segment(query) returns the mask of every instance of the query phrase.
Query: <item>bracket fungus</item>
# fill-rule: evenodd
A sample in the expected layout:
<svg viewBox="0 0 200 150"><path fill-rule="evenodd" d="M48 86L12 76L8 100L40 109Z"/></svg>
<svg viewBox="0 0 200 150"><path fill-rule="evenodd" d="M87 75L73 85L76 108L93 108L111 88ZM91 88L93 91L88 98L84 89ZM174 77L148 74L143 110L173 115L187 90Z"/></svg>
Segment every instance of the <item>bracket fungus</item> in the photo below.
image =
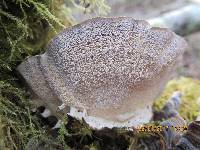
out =
<svg viewBox="0 0 200 150"><path fill-rule="evenodd" d="M44 54L39 55L28 58L26 61L19 65L17 69L25 79L29 86L35 94L39 98L38 103L48 106L55 114L58 108L70 107L68 114L77 118L84 118L87 123L96 128L109 127L129 127L136 126L149 121L152 115L151 108L153 101L159 94L175 68L179 57L187 46L185 40L169 30L164 28L151 27L146 21L138 20L126 17L120 17L118 18L96 18L88 20L82 23L66 29L55 37L48 45Z"/></svg>

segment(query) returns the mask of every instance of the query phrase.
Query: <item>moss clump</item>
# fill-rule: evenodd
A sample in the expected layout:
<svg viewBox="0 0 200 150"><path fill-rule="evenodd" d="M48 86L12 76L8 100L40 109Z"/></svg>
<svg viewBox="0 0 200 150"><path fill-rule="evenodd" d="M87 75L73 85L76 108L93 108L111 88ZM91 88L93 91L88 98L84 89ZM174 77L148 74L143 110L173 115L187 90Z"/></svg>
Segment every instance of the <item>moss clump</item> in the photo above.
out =
<svg viewBox="0 0 200 150"><path fill-rule="evenodd" d="M157 110L161 109L170 97L174 91L181 91L183 95L182 98L182 102L181 106L179 110L181 116L188 121L192 121L195 120L198 115L200 115L200 105L197 104L197 101L200 97L200 80L193 79L191 78L181 77L180 79L174 80L169 81L162 95L158 98L154 104L154 109Z"/></svg>
<svg viewBox="0 0 200 150"><path fill-rule="evenodd" d="M38 120L33 118L30 114L30 107L29 100L27 96L27 93L20 82L17 78L15 71L15 67L22 61L27 57L33 55L38 54L42 52L44 47L50 38L54 36L56 32L57 32L65 26L63 25L69 25L63 23L60 19L55 16L59 9L60 4L54 3L50 0L38 1L40 0L1 0L0 3L0 119L1 123L0 144L0 149L25 149L26 145L30 138L40 138L43 134L42 138L48 138L44 133L40 125Z"/></svg>
<svg viewBox="0 0 200 150"><path fill-rule="evenodd" d="M21 90L5 82L1 81L0 82L0 92L1 90L0 97L0 105L1 109L0 110L1 128L1 132L2 136L1 137L1 141L4 145L10 149L22 149L26 144L30 135L38 135L37 132L35 124L32 121L30 114L28 101L26 100L25 93Z"/></svg>
<svg viewBox="0 0 200 150"><path fill-rule="evenodd" d="M50 0L38 1L40 0L2 0L0 3L0 46L0 69L5 72L5 68L11 70L15 68L17 64L19 64L22 60L28 56L34 55L40 53L43 49L45 45L48 41L54 34L65 26L54 14L58 14L57 13L61 4L54 3ZM67 24L65 20L66 25L69 25L70 21Z"/></svg>

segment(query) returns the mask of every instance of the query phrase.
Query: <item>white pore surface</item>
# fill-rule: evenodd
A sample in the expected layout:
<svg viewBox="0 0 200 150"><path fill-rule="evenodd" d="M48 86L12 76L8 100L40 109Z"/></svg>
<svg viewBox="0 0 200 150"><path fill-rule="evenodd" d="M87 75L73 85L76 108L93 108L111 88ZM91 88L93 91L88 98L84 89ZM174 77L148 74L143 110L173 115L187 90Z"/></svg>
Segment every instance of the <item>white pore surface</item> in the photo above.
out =
<svg viewBox="0 0 200 150"><path fill-rule="evenodd" d="M96 117L87 115L87 113L85 109L83 112L81 112L77 109L74 107L70 107L70 112L67 114L74 117L78 119L84 119L92 128L101 129L105 127L109 128L118 127L127 127L125 128L133 127L137 128L139 126L145 123L149 122L152 116L152 110L150 109L140 108L142 109L136 109L138 110L131 113L122 114L117 116L117 118L120 118L120 120L126 119L128 115L129 116L134 116L133 118L128 120L129 121L119 122L114 121L103 119L105 118Z"/></svg>

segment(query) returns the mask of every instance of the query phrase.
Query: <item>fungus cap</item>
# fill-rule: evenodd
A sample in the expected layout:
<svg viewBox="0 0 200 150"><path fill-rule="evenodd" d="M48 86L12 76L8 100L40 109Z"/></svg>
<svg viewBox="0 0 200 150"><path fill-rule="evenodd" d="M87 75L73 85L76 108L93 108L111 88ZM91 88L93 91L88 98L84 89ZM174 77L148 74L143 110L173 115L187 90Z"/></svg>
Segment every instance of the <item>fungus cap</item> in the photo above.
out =
<svg viewBox="0 0 200 150"><path fill-rule="evenodd" d="M151 108L153 101L162 90L165 84L169 79L172 72L176 67L177 61L182 52L187 46L185 41L174 33L167 29L162 28L152 27L145 21L137 20L126 17L121 17L117 18L96 18L88 20L82 23L66 29L54 38L47 47L44 54L29 58L18 67L18 69L34 92L42 101L54 111L57 107L66 105L71 107L70 115L80 118L82 117L92 126L97 128L119 126L136 126L150 120L151 116Z"/></svg>

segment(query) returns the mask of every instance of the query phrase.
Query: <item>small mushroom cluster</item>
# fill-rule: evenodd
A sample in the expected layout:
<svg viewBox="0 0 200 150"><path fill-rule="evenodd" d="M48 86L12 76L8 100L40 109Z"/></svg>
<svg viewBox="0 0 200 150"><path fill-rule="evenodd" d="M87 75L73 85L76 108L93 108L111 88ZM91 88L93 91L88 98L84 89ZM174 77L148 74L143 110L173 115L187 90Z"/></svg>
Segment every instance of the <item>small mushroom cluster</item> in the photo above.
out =
<svg viewBox="0 0 200 150"><path fill-rule="evenodd" d="M31 57L17 67L17 69L24 78L38 99L38 103L49 107L53 113L57 113L58 107L62 109L66 106L70 107L68 114L78 118L84 118L87 123L96 128L109 127L124 127L136 126L149 121L152 115L151 108L153 101L159 94L162 90L165 84L170 78L172 71L176 68L178 60L187 45L185 41L174 33L167 29L163 28L151 27L146 21L138 20L126 17L120 17L118 18L96 18L88 20L82 23L66 29L55 37L48 45L44 54Z"/></svg>

